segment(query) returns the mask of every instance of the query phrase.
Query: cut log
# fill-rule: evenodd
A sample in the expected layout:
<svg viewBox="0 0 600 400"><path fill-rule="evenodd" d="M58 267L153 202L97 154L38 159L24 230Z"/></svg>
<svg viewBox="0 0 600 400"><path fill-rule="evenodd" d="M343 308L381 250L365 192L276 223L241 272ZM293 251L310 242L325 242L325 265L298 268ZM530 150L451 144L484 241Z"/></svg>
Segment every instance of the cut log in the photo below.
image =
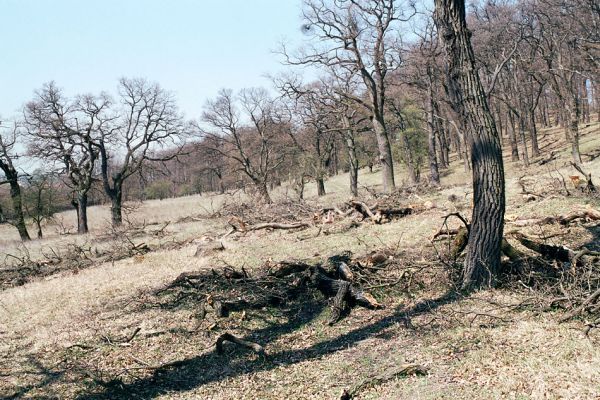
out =
<svg viewBox="0 0 600 400"><path fill-rule="evenodd" d="M344 286L349 282L342 280L333 279L329 277L324 269L318 266L311 268L310 279L311 283L321 292L328 297L337 295L341 286ZM375 300L373 296L354 285L350 284L347 291L350 304L354 303L370 309L377 309L382 308L382 305Z"/></svg>
<svg viewBox="0 0 600 400"><path fill-rule="evenodd" d="M281 229L286 230L295 229L306 228L310 227L310 224L305 222L299 222L297 223L286 224L284 223L263 223L247 227L246 231L252 231L266 229Z"/></svg>
<svg viewBox="0 0 600 400"><path fill-rule="evenodd" d="M569 214L552 217L548 217L536 219L531 219L508 221L507 222L513 225L520 227L534 225L541 225L552 224L557 223L563 225L568 225L574 221L581 219L589 221L596 221L600 220L600 211L590 208L585 210L576 211Z"/></svg>
<svg viewBox="0 0 600 400"><path fill-rule="evenodd" d="M348 305L346 299L350 287L350 283L345 281L341 281L339 285L337 294L333 299L331 314L328 324L330 326L336 323L340 318L343 312L347 309Z"/></svg>
<svg viewBox="0 0 600 400"><path fill-rule="evenodd" d="M428 370L426 367L416 364L411 363L402 365L396 368L391 368L380 374L373 377L366 378L362 380L349 389L344 389L340 398L340 400L350 400L362 390L367 389L374 386L379 385L402 376L421 375L428 375Z"/></svg>
<svg viewBox="0 0 600 400"><path fill-rule="evenodd" d="M583 312L588 307L600 297L600 289L598 289L590 295L581 305L572 311L568 313L560 319L560 322L565 322L577 316Z"/></svg>
<svg viewBox="0 0 600 400"><path fill-rule="evenodd" d="M223 343L228 341L249 349L262 356L266 357L267 355L263 347L256 343L250 341L244 340L229 333L225 333L218 337L216 344L216 349L217 353L222 354L224 349L223 348Z"/></svg>
<svg viewBox="0 0 600 400"><path fill-rule="evenodd" d="M466 247L468 243L469 230L464 226L459 229L457 234L454 240L452 249L451 254L451 258L455 260L463 251Z"/></svg>
<svg viewBox="0 0 600 400"><path fill-rule="evenodd" d="M502 240L501 247L501 251L505 256L509 258L511 262L518 262L523 259L525 258L525 254L515 248L504 238Z"/></svg>
<svg viewBox="0 0 600 400"><path fill-rule="evenodd" d="M210 242L202 243L198 245L195 254L194 252L194 257L201 257L210 255L216 252L225 250L223 243L219 241Z"/></svg>
<svg viewBox="0 0 600 400"><path fill-rule="evenodd" d="M376 214L366 203L356 200L350 201L350 205L363 216L363 220L364 219L370 218L373 222L377 224L381 223L381 218L382 218L381 214Z"/></svg>
<svg viewBox="0 0 600 400"><path fill-rule="evenodd" d="M340 262L338 265L337 271L341 278L347 281L351 281L354 279L354 275L352 271L348 265L344 262Z"/></svg>
<svg viewBox="0 0 600 400"><path fill-rule="evenodd" d="M529 249L534 251L540 254L545 258L552 259L564 262L570 262L573 258L575 256L575 252L567 247L561 246L550 245L542 243L537 242L527 237L520 232L516 232L512 234L521 244Z"/></svg>

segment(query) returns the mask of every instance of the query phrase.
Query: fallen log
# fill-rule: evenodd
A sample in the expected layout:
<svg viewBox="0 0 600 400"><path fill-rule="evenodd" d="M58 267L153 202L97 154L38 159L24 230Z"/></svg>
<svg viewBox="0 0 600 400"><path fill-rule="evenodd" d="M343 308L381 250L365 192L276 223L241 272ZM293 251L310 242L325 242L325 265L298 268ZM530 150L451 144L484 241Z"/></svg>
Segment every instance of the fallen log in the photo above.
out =
<svg viewBox="0 0 600 400"><path fill-rule="evenodd" d="M597 290L587 297L581 305L575 309L568 313L559 320L561 322L565 322L577 316L583 312L588 307L600 297L600 289Z"/></svg>
<svg viewBox="0 0 600 400"><path fill-rule="evenodd" d="M228 222L232 229L224 237L236 232L246 233L247 232L265 229L278 229L287 230L296 229L307 228L311 226L308 222L286 223L278 223L274 222L264 223L260 223L255 225L249 226L239 217L232 217Z"/></svg>
<svg viewBox="0 0 600 400"><path fill-rule="evenodd" d="M213 253L225 250L223 243L219 241L212 242L202 243L198 245L195 254L194 252L194 257L201 257L209 255Z"/></svg>
<svg viewBox="0 0 600 400"><path fill-rule="evenodd" d="M340 288L345 286L349 283L343 280L330 278L324 269L319 266L316 266L311 268L309 279L314 286L325 295L329 297L338 295ZM376 301L372 295L358 287L352 284L349 284L346 294L350 305L357 304L370 309L377 309L382 308L382 305Z"/></svg>
<svg viewBox="0 0 600 400"><path fill-rule="evenodd" d="M351 200L350 205L363 216L363 220L368 218L371 219L374 223L379 224L381 221L381 214L378 215L374 212L371 209L366 203L356 200Z"/></svg>
<svg viewBox="0 0 600 400"><path fill-rule="evenodd" d="M600 211L591 208L584 210L576 211L569 214L551 217L532 219L508 221L507 222L513 225L520 227L534 225L542 225L553 224L568 225L574 221L581 219L589 221L600 221Z"/></svg>
<svg viewBox="0 0 600 400"><path fill-rule="evenodd" d="M468 243L469 229L463 225L458 231L453 243L451 254L452 259L456 260L466 247Z"/></svg>
<svg viewBox="0 0 600 400"><path fill-rule="evenodd" d="M587 181L586 185L585 190L587 193L591 193L596 192L596 188L592 181L592 178L591 173L585 173L581 167L581 166L573 162L571 162L571 164L576 170L582 174L583 174Z"/></svg>
<svg viewBox="0 0 600 400"><path fill-rule="evenodd" d="M570 262L573 258L575 256L575 252L567 247L561 246L550 245L542 243L537 242L527 237L519 232L514 232L513 235L523 246L540 254L546 258L552 259L564 262Z"/></svg>
<svg viewBox="0 0 600 400"><path fill-rule="evenodd" d="M380 374L373 377L365 378L353 386L349 389L344 389L340 398L340 400L350 400L362 390L378 385L379 385L402 376L421 375L428 375L428 369L421 365L412 363L402 365L396 368L391 368Z"/></svg>
<svg viewBox="0 0 600 400"><path fill-rule="evenodd" d="M256 343L250 341L244 340L229 333L225 333L218 337L216 344L216 350L218 354L222 354L224 350L223 347L223 343L227 341L231 342L246 348L250 349L256 353L264 357L268 357L263 347Z"/></svg>

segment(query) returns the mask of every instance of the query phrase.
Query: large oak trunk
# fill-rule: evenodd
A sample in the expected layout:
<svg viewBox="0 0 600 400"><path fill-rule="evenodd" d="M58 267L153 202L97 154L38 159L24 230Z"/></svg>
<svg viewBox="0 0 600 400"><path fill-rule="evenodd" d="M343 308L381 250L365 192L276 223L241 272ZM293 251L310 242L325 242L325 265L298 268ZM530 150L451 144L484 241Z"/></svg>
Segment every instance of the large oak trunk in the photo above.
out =
<svg viewBox="0 0 600 400"><path fill-rule="evenodd" d="M463 277L463 288L473 288L491 284L500 269L500 262L505 199L504 175L500 139L488 103L475 66L475 59L465 18L465 0L435 0L435 20L439 34L447 55L448 90L454 107L466 120L471 126L471 159L473 174L474 205Z"/></svg>
<svg viewBox="0 0 600 400"><path fill-rule="evenodd" d="M77 207L78 227L78 231L77 229L78 234L83 234L88 233L87 213L87 209L88 197L87 192L83 193L77 193Z"/></svg>
<svg viewBox="0 0 600 400"><path fill-rule="evenodd" d="M122 224L122 191L120 187L118 188L115 187L114 193L112 193L110 197L111 199L111 218L113 226L118 226Z"/></svg>

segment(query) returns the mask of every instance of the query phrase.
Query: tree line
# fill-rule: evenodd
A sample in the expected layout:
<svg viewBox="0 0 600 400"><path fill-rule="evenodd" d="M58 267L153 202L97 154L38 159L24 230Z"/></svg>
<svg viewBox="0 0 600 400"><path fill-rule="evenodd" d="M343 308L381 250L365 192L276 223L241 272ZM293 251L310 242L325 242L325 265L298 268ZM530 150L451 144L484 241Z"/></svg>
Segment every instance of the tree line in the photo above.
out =
<svg viewBox="0 0 600 400"><path fill-rule="evenodd" d="M575 165L582 167L582 154L579 146L580 126L600 117L600 7L595 0L488 0L467 8L461 0L436 0L432 11L406 0L303 0L303 30L306 44L295 50L283 45L277 51L287 71L272 77L273 88L223 89L207 102L195 120L184 120L170 91L143 79L120 79L115 97L106 93L66 96L54 82L43 85L26 105L19 121L4 122L0 147L0 165L12 204L2 203L2 218L14 224L23 240L30 238L25 224L26 215L39 222L53 210L35 212L35 190L42 205L51 189L64 194L78 215L78 233L86 233L89 196L96 189L111 205L112 224L122 224L123 200L244 189L261 202L270 203L272 189L287 180L302 200L306 182L315 181L320 195L326 194L326 178L341 171L349 172L349 189L357 197L361 168L382 168L382 191L391 193L397 185L394 169L400 162L406 166L409 184L426 183L437 187L453 153L473 175L474 203L465 281L479 283L490 279L499 266L504 208L504 177L501 148L508 145L512 161L528 165L535 158L550 156L539 146L538 127L562 126ZM44 164L43 173L28 175L17 166L24 155ZM22 187L26 189L29 200L23 202Z"/></svg>

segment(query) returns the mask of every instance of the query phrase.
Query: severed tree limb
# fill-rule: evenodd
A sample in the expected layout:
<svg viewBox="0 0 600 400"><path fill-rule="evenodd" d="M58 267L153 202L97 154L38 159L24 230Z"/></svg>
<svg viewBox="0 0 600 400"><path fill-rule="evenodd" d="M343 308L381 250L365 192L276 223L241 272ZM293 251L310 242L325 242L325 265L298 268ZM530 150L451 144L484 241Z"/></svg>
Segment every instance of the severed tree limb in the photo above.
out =
<svg viewBox="0 0 600 400"><path fill-rule="evenodd" d="M357 211L363 215L363 219L370 218L373 222L377 224L381 223L381 218L382 218L381 214L377 214L373 212L369 206L365 203L357 200L351 200L350 205Z"/></svg>
<svg viewBox="0 0 600 400"><path fill-rule="evenodd" d="M419 375L428 375L428 369L422 365L411 363L402 365L396 368L387 369L385 372L370 378L366 378L359 382L349 389L344 389L340 398L340 400L350 400L362 390L373 386L382 384L391 380L402 376Z"/></svg>
<svg viewBox="0 0 600 400"><path fill-rule="evenodd" d="M453 247L451 253L451 258L456 260L466 247L468 242L469 231L467 227L460 227L453 243Z"/></svg>
<svg viewBox="0 0 600 400"><path fill-rule="evenodd" d="M511 262L517 262L525 258L525 254L515 248L504 238L502 240L501 247L501 251L505 256L509 258Z"/></svg>
<svg viewBox="0 0 600 400"><path fill-rule="evenodd" d="M342 279L346 280L347 281L351 281L354 279L354 275L352 271L348 265L344 262L340 262L337 267L337 271Z"/></svg>
<svg viewBox="0 0 600 400"><path fill-rule="evenodd" d="M512 234L521 244L529 249L534 251L540 254L544 257L560 261L567 262L571 262L575 255L574 251L570 249L563 246L548 245L546 244L537 242L527 237L520 232L516 232Z"/></svg>
<svg viewBox="0 0 600 400"><path fill-rule="evenodd" d="M285 230L292 229L306 228L310 227L310 224L305 222L299 222L297 223L286 224L284 223L263 223L247 227L246 231L252 231L266 229L281 229Z"/></svg>
<svg viewBox="0 0 600 400"><path fill-rule="evenodd" d="M340 318L342 314L347 308L347 303L346 298L348 294L350 286L350 282L342 281L339 285L337 293L333 300L331 314L328 324L330 326L336 323Z"/></svg>
<svg viewBox="0 0 600 400"><path fill-rule="evenodd" d="M237 217L232 217L228 222L231 227L231 230L227 232L223 238L232 234L236 232L246 233L247 232L265 229L281 229L285 230L294 229L306 228L310 227L310 224L306 222L290 223L292 224L269 222L271 223L262 223L251 226L248 226L241 218Z"/></svg>
<svg viewBox="0 0 600 400"><path fill-rule="evenodd" d="M559 320L561 322L565 322L577 316L583 312L590 305L597 300L600 296L600 289L598 289L590 295L580 306L568 313Z"/></svg>
<svg viewBox="0 0 600 400"><path fill-rule="evenodd" d="M453 229L446 229L440 228L440 230L436 233L433 235L432 240L436 240L438 237L443 236L453 236L458 234L459 232L459 228Z"/></svg>
<svg viewBox="0 0 600 400"><path fill-rule="evenodd" d="M231 342L246 348L250 349L256 353L264 357L267 357L267 354L262 346L256 343L239 338L230 333L225 333L218 337L216 344L216 349L217 353L222 354L224 350L223 347L223 343L227 341Z"/></svg>
<svg viewBox="0 0 600 400"><path fill-rule="evenodd" d="M587 182L585 190L589 193L596 192L596 188L594 184L592 182L591 173L585 173L581 167L581 166L571 161L571 165L586 178Z"/></svg>
<svg viewBox="0 0 600 400"><path fill-rule="evenodd" d="M329 277L323 268L317 266L310 269L310 281L320 291L327 296L334 296L338 294L341 286L345 286L348 282L343 280L333 279ZM372 295L356 286L352 284L349 284L347 292L347 297L350 301L367 308L374 309L378 309L384 307L379 303L378 303Z"/></svg>

